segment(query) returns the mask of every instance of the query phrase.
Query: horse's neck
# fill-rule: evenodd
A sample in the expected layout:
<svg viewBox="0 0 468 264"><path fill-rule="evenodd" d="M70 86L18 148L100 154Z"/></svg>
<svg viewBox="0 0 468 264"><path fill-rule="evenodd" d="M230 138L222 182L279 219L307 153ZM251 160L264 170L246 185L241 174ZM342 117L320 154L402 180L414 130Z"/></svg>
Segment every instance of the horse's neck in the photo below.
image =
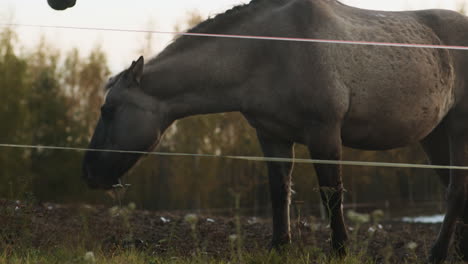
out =
<svg viewBox="0 0 468 264"><path fill-rule="evenodd" d="M146 64L144 73L143 84L146 92L156 97L166 105L169 112L177 119L192 115L237 111L242 111L246 101L246 97L252 96L253 90L248 88L251 87L253 73L259 66L259 62L253 57L264 43L256 41L214 38L182 37L164 51L157 57ZM244 32L240 27L222 28L223 23L218 23L220 28L216 29L216 18L213 24L213 29L207 28L202 32L230 34L257 34L255 25L249 23L255 16L248 15L240 15L236 23L243 24L249 24L248 32ZM265 13L265 9L258 9Z"/></svg>
<svg viewBox="0 0 468 264"><path fill-rule="evenodd" d="M242 81L247 79L247 68L245 65L245 61L242 55L236 57L232 56L230 51L214 51L209 48L197 48L190 51L179 54L175 54L159 61L153 61L151 65L147 65L142 80L142 85L145 91L158 99L159 102L165 104L167 111L176 119L193 115L237 111L241 110L242 96L245 92L245 85Z"/></svg>
<svg viewBox="0 0 468 264"><path fill-rule="evenodd" d="M236 111L250 111L251 105L257 104L251 101L261 97L261 88L269 81L262 77L265 71L271 71L271 62L275 60L275 54L265 41L225 38L207 38L183 36L172 44L153 60L149 61L145 67L143 82L146 91L154 96L165 105L169 114L177 119L192 115ZM290 4L290 0L253 0L247 5L236 7L224 13L202 23L190 32L195 33L206 33L240 35L270 35L277 27L273 25L276 17L274 13L278 6Z"/></svg>

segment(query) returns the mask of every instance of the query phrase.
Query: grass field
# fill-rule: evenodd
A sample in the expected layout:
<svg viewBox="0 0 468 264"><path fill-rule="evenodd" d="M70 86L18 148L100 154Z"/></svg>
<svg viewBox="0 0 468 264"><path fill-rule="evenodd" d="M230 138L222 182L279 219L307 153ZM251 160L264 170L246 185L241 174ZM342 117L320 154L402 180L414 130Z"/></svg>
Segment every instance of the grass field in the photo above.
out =
<svg viewBox="0 0 468 264"><path fill-rule="evenodd" d="M172 263L176 264L195 263L276 263L280 264L339 263L424 263L428 256L429 249L437 233L439 224L418 224L387 220L375 221L353 222L348 218L350 240L348 246L348 256L344 259L330 258L329 229L326 223L311 217L292 219L293 244L279 253L266 250L271 234L271 220L233 215L228 217L188 214L184 212L153 212L137 210L131 205L122 208L84 205L30 204L17 201L0 200L0 263L29 263L33 264L60 263L101 263L105 264L130 263ZM461 263L452 249L450 253L449 263Z"/></svg>

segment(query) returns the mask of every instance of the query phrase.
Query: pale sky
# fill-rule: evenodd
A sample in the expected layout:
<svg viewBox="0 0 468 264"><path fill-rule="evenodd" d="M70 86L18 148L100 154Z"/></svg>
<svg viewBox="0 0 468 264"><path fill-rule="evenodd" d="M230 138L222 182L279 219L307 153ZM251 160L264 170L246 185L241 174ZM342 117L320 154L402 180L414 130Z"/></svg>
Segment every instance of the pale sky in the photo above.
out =
<svg viewBox="0 0 468 264"><path fill-rule="evenodd" d="M84 27L92 27L173 31L174 25L183 20L188 12L196 10L206 17L215 15L236 5L249 2L249 0L168 0L164 1L146 0L77 0L77 6L63 11L55 11L48 7L46 0L0 0L0 23L7 23L11 22L23 24L46 25L58 25ZM72 47L78 47L86 55L91 48L99 44L107 53L112 71L115 72L125 67L139 55L138 50L143 46L145 37L144 33L130 33L97 31L83 31L62 29L18 28L17 31L21 42L26 48L34 46L42 34L57 49L68 50ZM456 10L464 0L340 0L346 4L363 8L385 10L401 10L439 8L443 8ZM154 56L170 41L171 36L165 35L153 35Z"/></svg>

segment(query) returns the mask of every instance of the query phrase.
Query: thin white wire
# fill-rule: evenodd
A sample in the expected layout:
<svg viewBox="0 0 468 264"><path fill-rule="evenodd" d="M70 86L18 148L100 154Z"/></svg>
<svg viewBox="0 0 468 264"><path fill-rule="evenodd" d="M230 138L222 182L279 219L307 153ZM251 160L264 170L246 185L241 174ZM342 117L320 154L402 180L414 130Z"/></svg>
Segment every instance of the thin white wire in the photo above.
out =
<svg viewBox="0 0 468 264"><path fill-rule="evenodd" d="M357 45L383 46L390 47L421 48L456 50L468 50L468 46L444 45L409 43L396 43L386 42L364 41L343 40L325 39L300 38L288 37L261 36L245 35L216 34L204 33L173 32L169 31L145 30L111 28L86 27L72 26L44 25L23 24L11 23L0 23L0 27L23 27L46 28L62 29L83 30L102 31L125 32L141 33L164 34L189 36L202 37L227 38L236 39L264 40L279 41L305 42L316 43L338 44Z"/></svg>
<svg viewBox="0 0 468 264"><path fill-rule="evenodd" d="M134 154L147 155L168 156L191 157L197 157L218 158L266 162L291 162L295 163L318 164L338 165L357 166L387 167L398 168L438 169L468 170L468 167L464 166L435 165L421 164L398 163L378 162L353 161L333 160L309 159L285 158L266 157L244 156L225 155L203 154L180 153L160 152L136 151L100 149L79 148L71 147L35 145L5 144L0 144L0 147L10 148L29 149L60 150L77 151L84 152L88 151L93 152L104 152L117 153Z"/></svg>

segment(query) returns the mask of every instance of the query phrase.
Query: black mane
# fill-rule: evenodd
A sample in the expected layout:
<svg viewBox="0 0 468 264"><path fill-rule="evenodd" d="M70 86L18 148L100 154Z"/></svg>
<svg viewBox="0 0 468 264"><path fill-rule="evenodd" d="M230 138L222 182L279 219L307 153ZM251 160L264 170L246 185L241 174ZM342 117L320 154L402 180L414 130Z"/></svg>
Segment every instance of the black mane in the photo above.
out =
<svg viewBox="0 0 468 264"><path fill-rule="evenodd" d="M264 0L252 0L251 3L238 5L228 10L223 13L219 14L200 23L187 31L189 33L211 33L206 31L208 27L210 27L213 23L217 23L217 27L223 28L231 24L233 19L238 19L239 17L237 15L249 8L257 7L259 3L266 1Z"/></svg>
<svg viewBox="0 0 468 264"><path fill-rule="evenodd" d="M187 33L213 33L211 34L221 33L225 31L232 26L236 24L235 22L240 20L245 17L251 15L257 10L262 7L262 4L273 4L283 3L290 0L253 0L247 4L243 4L235 6L228 10L211 18L205 20L187 31ZM158 58L176 49L179 50L184 48L190 45L190 41L186 41L194 38L191 36L183 36L176 39L162 52L155 58Z"/></svg>

